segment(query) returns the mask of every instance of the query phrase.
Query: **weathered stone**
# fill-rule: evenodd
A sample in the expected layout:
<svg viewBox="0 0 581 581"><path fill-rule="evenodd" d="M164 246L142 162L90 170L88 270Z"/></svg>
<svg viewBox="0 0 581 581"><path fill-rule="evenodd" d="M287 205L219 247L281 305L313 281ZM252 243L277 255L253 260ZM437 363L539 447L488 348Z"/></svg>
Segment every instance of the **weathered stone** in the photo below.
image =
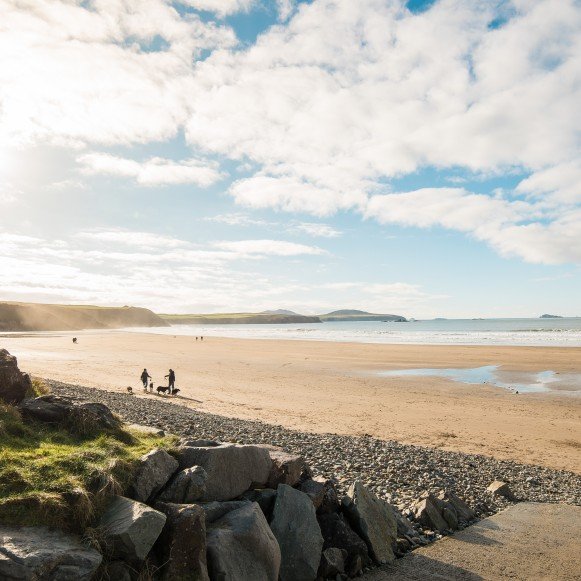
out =
<svg viewBox="0 0 581 581"><path fill-rule="evenodd" d="M207 475L204 469L199 466L192 466L194 467L184 469L176 474L159 496L159 500L167 502L182 504L188 504L196 501L203 497L205 490L205 484L207 479Z"/></svg>
<svg viewBox="0 0 581 581"><path fill-rule="evenodd" d="M131 571L128 565L122 561L118 560L117 561L113 561L107 564L104 578L110 581L132 581L131 576Z"/></svg>
<svg viewBox="0 0 581 581"><path fill-rule="evenodd" d="M458 518L455 509L451 506L447 506L442 509L442 516L447 523L449 529L454 531L458 529Z"/></svg>
<svg viewBox="0 0 581 581"><path fill-rule="evenodd" d="M10 404L18 404L25 398L26 394L32 387L30 377L19 370L16 357L12 356L6 349L0 349L0 400Z"/></svg>
<svg viewBox="0 0 581 581"><path fill-rule="evenodd" d="M266 488L264 489L256 489L245 492L242 496L243 499L252 502L257 502L264 514L267 521L270 521L277 493L275 489Z"/></svg>
<svg viewBox="0 0 581 581"><path fill-rule="evenodd" d="M267 487L276 489L279 484L285 484L290 486L294 486L299 482L304 471L309 471L304 459L301 456L289 453L278 447L267 445L260 445L268 451L272 463L271 468L267 483Z"/></svg>
<svg viewBox="0 0 581 581"><path fill-rule="evenodd" d="M213 523L221 518L229 512L246 506L251 503L247 500L240 501L230 501L222 502L214 501L206 503L195 503L204 510L205 516L206 528L209 524Z"/></svg>
<svg viewBox="0 0 581 581"><path fill-rule="evenodd" d="M182 447L178 449L178 458L181 470L196 465L201 466L207 472L206 489L201 501L229 500L237 497L252 487L264 486L268 480L272 463L267 450L259 446L225 443L217 446L205 447Z"/></svg>
<svg viewBox="0 0 581 581"><path fill-rule="evenodd" d="M101 403L93 402L78 404L73 403L70 399L53 395L45 395L35 398L27 399L21 402L19 407L24 417L43 422L65 424L80 432L89 431L95 429L116 429L122 424L113 414L107 406Z"/></svg>
<svg viewBox="0 0 581 581"><path fill-rule="evenodd" d="M165 515L142 503L123 497L117 496L111 501L101 519L100 524L108 541L112 544L114 556L128 560L144 560L162 531L166 520Z"/></svg>
<svg viewBox="0 0 581 581"><path fill-rule="evenodd" d="M439 506L440 501L430 494L419 500L412 508L412 511L415 517L420 523L424 527L442 532L449 528L448 524L441 514Z"/></svg>
<svg viewBox="0 0 581 581"><path fill-rule="evenodd" d="M447 508L453 507L454 511L455 510L458 521L468 523L476 517L475 511L468 506L464 501L452 492L446 491L439 494L437 498L443 502Z"/></svg>
<svg viewBox="0 0 581 581"><path fill-rule="evenodd" d="M142 456L141 458L132 483L132 495L135 500L142 502L146 502L150 499L162 489L178 468L178 461L166 451L162 449L155 449Z"/></svg>
<svg viewBox="0 0 581 581"><path fill-rule="evenodd" d="M397 537L397 522L391 506L383 500L378 498L358 480L349 489L342 507L353 529L367 544L370 556L378 563L390 563L396 558L391 547Z"/></svg>
<svg viewBox="0 0 581 581"><path fill-rule="evenodd" d="M315 509L309 497L300 491L284 484L279 484L270 526L278 542L281 552L281 562L280 577L281 581L310 581L316 578L321 558L321 553L324 541L317 521Z"/></svg>
<svg viewBox="0 0 581 581"><path fill-rule="evenodd" d="M323 501L325 493L325 484L326 480L324 478L317 477L306 480L300 484L299 489L303 492L308 495L312 502L315 509L319 509Z"/></svg>
<svg viewBox="0 0 581 581"><path fill-rule="evenodd" d="M371 563L366 543L354 532L346 521L343 515L338 513L327 513L319 515L318 520L324 540L323 550L334 547L346 550L347 552L346 570L352 570L357 569L356 574L363 567ZM359 563L360 565L359 569L356 568Z"/></svg>
<svg viewBox="0 0 581 581"><path fill-rule="evenodd" d="M409 519L405 517L397 507L390 505L396 521L397 527L397 536L400 537L408 536L413 537L418 535Z"/></svg>
<svg viewBox="0 0 581 581"><path fill-rule="evenodd" d="M157 551L164 563L161 573L162 581L178 581L182 580L195 581L209 581L206 556L206 536L205 515L203 510L200 506L157 502L155 508L166 515L167 519L162 532L156 544Z"/></svg>
<svg viewBox="0 0 581 581"><path fill-rule="evenodd" d="M50 530L45 527L12 527L0 526L0 580L25 580L88 581L92 578L102 561L102 557L98 551L84 546L78 538L56 530Z"/></svg>
<svg viewBox="0 0 581 581"><path fill-rule="evenodd" d="M507 483L502 481L495 481L489 485L486 490L494 496L501 496L511 501L515 501L517 500L514 494Z"/></svg>
<svg viewBox="0 0 581 581"><path fill-rule="evenodd" d="M210 526L207 531L208 566L210 577L213 581L278 581L281 559L279 546L260 508L257 503L246 503L243 507L229 512Z"/></svg>
<svg viewBox="0 0 581 581"><path fill-rule="evenodd" d="M336 548L329 548L322 552L320 567L319 566L318 576L324 578L322 579L334 578L338 575L345 573L345 561L347 557L347 550Z"/></svg>

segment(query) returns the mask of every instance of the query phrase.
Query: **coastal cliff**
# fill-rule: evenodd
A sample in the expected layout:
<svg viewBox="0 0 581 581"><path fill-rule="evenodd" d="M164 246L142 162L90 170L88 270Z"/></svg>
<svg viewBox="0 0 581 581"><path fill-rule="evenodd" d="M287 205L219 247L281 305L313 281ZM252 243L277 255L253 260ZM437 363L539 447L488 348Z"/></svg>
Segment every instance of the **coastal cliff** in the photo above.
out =
<svg viewBox="0 0 581 581"><path fill-rule="evenodd" d="M135 307L103 307L84 305L60 305L27 303L5 302L0 304L0 331L54 331L92 329L102 329L132 327L151 327L170 326L167 322L148 309Z"/></svg>
<svg viewBox="0 0 581 581"><path fill-rule="evenodd" d="M318 323L322 322L320 318L316 316L306 316L295 314L290 315L284 314L262 313L233 313L229 314L186 314L182 315L162 314L159 316L172 325L192 325L197 324L220 325L243 324L291 324Z"/></svg>

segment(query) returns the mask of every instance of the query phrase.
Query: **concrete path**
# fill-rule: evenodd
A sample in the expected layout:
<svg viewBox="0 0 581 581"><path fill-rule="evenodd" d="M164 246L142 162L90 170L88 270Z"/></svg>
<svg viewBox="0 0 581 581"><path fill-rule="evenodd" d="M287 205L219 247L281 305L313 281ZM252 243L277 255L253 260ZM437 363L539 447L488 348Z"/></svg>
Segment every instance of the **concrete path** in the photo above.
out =
<svg viewBox="0 0 581 581"><path fill-rule="evenodd" d="M401 581L448 580L552 580L581 580L581 507L561 504L519 503L496 515L427 547L417 550L394 563L364 576L365 581L397 580Z"/></svg>

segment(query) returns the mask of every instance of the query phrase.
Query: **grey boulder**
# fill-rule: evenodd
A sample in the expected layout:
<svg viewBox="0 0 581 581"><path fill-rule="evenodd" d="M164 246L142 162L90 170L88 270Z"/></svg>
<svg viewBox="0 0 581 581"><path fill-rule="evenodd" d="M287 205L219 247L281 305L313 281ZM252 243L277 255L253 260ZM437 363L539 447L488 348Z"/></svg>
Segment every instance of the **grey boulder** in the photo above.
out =
<svg viewBox="0 0 581 581"><path fill-rule="evenodd" d="M224 501L234 499L252 487L264 486L268 480L272 463L268 451L262 447L251 445L240 445L228 443L203 447L180 447L177 452L181 470L196 465L200 466L207 472L206 489L200 500L205 501Z"/></svg>
<svg viewBox="0 0 581 581"><path fill-rule="evenodd" d="M264 489L256 489L250 490L244 493L241 498L251 502L257 502L262 510L267 520L270 521L277 493L275 489L266 488Z"/></svg>
<svg viewBox="0 0 581 581"><path fill-rule="evenodd" d="M511 501L516 501L517 499L507 483L499 480L493 482L487 487L486 491L491 493L494 496L501 496Z"/></svg>
<svg viewBox="0 0 581 581"><path fill-rule="evenodd" d="M376 496L363 485L360 481L356 481L349 489L345 500L343 504L343 508L352 527L355 531L366 543L369 549L370 556L378 563L390 563L396 559L392 549L392 545L397 539L397 522L391 506L386 502Z"/></svg>
<svg viewBox="0 0 581 581"><path fill-rule="evenodd" d="M109 504L99 523L107 540L112 546L114 556L130 561L141 561L145 559L159 536L166 522L166 515L146 505L128 498L116 496Z"/></svg>
<svg viewBox="0 0 581 581"><path fill-rule="evenodd" d="M300 484L299 489L310 497L319 514L325 514L339 511L340 506L334 483L333 481L320 476L316 476L312 478L305 480Z"/></svg>
<svg viewBox="0 0 581 581"><path fill-rule="evenodd" d="M32 387L30 378L27 374L20 371L17 365L17 359L5 349L0 349L0 400L13 405L21 402Z"/></svg>
<svg viewBox="0 0 581 581"><path fill-rule="evenodd" d="M0 526L0 579L8 581L17 580L34 580L49 579L53 581L89 581L102 563L102 557L99 552L91 548L85 547L77 537L43 527L10 527Z"/></svg>
<svg viewBox="0 0 581 581"><path fill-rule="evenodd" d="M437 498L443 503L445 508L455 511L458 521L467 524L476 517L475 511L468 506L463 500L453 493L449 491L439 493Z"/></svg>
<svg viewBox="0 0 581 581"><path fill-rule="evenodd" d="M162 501L181 504L190 504L202 498L205 492L205 485L207 478L207 474L204 469L199 466L195 466L185 469L177 473L161 493L158 499Z"/></svg>
<svg viewBox="0 0 581 581"><path fill-rule="evenodd" d="M432 530L437 530L441 532L448 530L450 526L441 513L443 507L441 502L431 494L424 494L424 496L413 505L411 509L416 519L422 526Z"/></svg>
<svg viewBox="0 0 581 581"><path fill-rule="evenodd" d="M345 549L333 548L329 548L322 552L320 567L319 566L318 576L324 579L332 578L334 579L337 575L345 574L345 561L347 556L347 552Z"/></svg>
<svg viewBox="0 0 581 581"><path fill-rule="evenodd" d="M132 484L132 495L135 500L142 502L146 502L153 496L162 489L177 469L179 462L163 449L154 449L141 457Z"/></svg>
<svg viewBox="0 0 581 581"><path fill-rule="evenodd" d="M262 445L268 452L272 463L270 472L267 483L267 487L276 489L279 484L285 484L291 486L296 486L299 482L304 471L310 475L310 472L304 460L301 456L289 453L278 447L266 445Z"/></svg>
<svg viewBox="0 0 581 581"><path fill-rule="evenodd" d="M270 525L280 547L281 558L280 581L311 581L316 578L321 558L321 553L324 541L317 521L315 509L311 500L306 494L287 485L281 484L278 488Z"/></svg>
<svg viewBox="0 0 581 581"><path fill-rule="evenodd" d="M161 577L163 581L177 581L181 580L196 581L209 581L206 554L206 531L204 510L198 505L186 505L158 502L154 507L167 516L166 524L157 542L156 547L164 564L161 571Z"/></svg>
<svg viewBox="0 0 581 581"><path fill-rule="evenodd" d="M245 505L229 512L209 526L207 530L207 543L208 565L210 577L213 581L278 581L281 559L279 546L260 508L257 503L245 503Z"/></svg>

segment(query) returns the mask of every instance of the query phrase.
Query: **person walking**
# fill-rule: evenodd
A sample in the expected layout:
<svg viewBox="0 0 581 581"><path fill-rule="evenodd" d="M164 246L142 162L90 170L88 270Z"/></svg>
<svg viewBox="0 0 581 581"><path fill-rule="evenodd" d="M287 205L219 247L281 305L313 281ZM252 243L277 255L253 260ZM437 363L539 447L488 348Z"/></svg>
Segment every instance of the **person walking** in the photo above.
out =
<svg viewBox="0 0 581 581"><path fill-rule="evenodd" d="M175 372L171 369L169 369L169 371L168 375L163 376L168 379L169 385L169 391L170 395L173 394L175 387Z"/></svg>
<svg viewBox="0 0 581 581"><path fill-rule="evenodd" d="M151 377L148 373L147 369L145 367L140 377L143 384L144 391L147 392L148 383L148 379L151 379Z"/></svg>

